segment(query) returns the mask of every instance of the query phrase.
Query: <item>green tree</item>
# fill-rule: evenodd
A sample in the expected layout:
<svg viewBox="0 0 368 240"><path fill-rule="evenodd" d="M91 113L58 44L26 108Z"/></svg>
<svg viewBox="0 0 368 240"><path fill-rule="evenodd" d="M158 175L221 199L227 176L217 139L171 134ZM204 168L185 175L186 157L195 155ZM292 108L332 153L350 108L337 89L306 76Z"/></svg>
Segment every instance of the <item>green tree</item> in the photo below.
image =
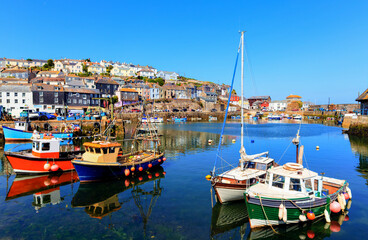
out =
<svg viewBox="0 0 368 240"><path fill-rule="evenodd" d="M161 86L163 86L165 83L164 79L160 78L156 78L158 79L155 79L156 83L157 83Z"/></svg>
<svg viewBox="0 0 368 240"><path fill-rule="evenodd" d="M113 96L110 100L110 103L114 104L118 102L118 97L117 96Z"/></svg>
<svg viewBox="0 0 368 240"><path fill-rule="evenodd" d="M237 95L236 90L234 88L231 93L233 94L231 95Z"/></svg>
<svg viewBox="0 0 368 240"><path fill-rule="evenodd" d="M47 63L43 65L42 69L44 70L48 70L49 69L49 65Z"/></svg>
<svg viewBox="0 0 368 240"><path fill-rule="evenodd" d="M28 59L25 60L29 61L34 61L32 59L28 58Z"/></svg>
<svg viewBox="0 0 368 240"><path fill-rule="evenodd" d="M84 73L88 73L88 68L85 63L84 65L83 63L82 68L82 69Z"/></svg>
<svg viewBox="0 0 368 240"><path fill-rule="evenodd" d="M84 59L85 62L91 62L90 58L86 58L88 59Z"/></svg>
<svg viewBox="0 0 368 240"><path fill-rule="evenodd" d="M109 73L110 75L110 73L113 68L113 66L111 65L106 68L107 73Z"/></svg>
<svg viewBox="0 0 368 240"><path fill-rule="evenodd" d="M52 59L48 59L50 60L47 60L47 64L49 67L50 68L54 67L54 63Z"/></svg>

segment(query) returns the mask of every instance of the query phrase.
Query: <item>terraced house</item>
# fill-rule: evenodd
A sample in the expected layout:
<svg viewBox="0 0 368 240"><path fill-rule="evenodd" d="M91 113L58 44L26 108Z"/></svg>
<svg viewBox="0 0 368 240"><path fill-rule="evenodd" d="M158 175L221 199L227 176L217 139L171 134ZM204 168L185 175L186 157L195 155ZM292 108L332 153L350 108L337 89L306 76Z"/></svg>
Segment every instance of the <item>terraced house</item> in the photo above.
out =
<svg viewBox="0 0 368 240"><path fill-rule="evenodd" d="M32 109L33 107L33 96L31 90L31 85L29 84L1 84L0 87L0 105L2 105L9 114L10 112L13 117L19 117L20 113L21 112L25 109Z"/></svg>

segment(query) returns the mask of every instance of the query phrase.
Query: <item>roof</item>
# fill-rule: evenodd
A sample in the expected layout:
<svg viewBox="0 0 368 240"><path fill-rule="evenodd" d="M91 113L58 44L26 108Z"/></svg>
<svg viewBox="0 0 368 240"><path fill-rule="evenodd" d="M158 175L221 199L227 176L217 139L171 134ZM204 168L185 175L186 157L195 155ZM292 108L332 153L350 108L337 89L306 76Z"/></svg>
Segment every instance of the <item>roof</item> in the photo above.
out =
<svg viewBox="0 0 368 240"><path fill-rule="evenodd" d="M367 89L355 100L358 101L367 101L368 99L368 89Z"/></svg>
<svg viewBox="0 0 368 240"><path fill-rule="evenodd" d="M21 73L28 72L28 70L26 69L7 69L1 72L4 73L16 73L23 72Z"/></svg>
<svg viewBox="0 0 368 240"><path fill-rule="evenodd" d="M43 83L52 82L64 82L65 80L64 78L60 77L38 77L34 78L30 81L34 83L39 82L45 82Z"/></svg>
<svg viewBox="0 0 368 240"><path fill-rule="evenodd" d="M292 178L302 179L314 177L318 176L318 174L305 168L302 168L302 169L298 171L285 169L284 164L283 166L279 166L274 168L271 168L268 172L280 175L285 176Z"/></svg>
<svg viewBox="0 0 368 240"><path fill-rule="evenodd" d="M41 71L39 72L37 73L39 74L60 74L60 71Z"/></svg>
<svg viewBox="0 0 368 240"><path fill-rule="evenodd" d="M247 99L249 99L264 100L270 98L270 96L253 96L249 98Z"/></svg>
<svg viewBox="0 0 368 240"><path fill-rule="evenodd" d="M96 141L92 142L87 142L83 144L86 147L98 148L113 147L120 147L121 145L121 144L114 142L116 143L105 142Z"/></svg>
<svg viewBox="0 0 368 240"><path fill-rule="evenodd" d="M31 85L29 84L20 85L18 84L1 84L0 87L0 91L3 92L7 91L8 92L30 92L31 88Z"/></svg>
<svg viewBox="0 0 368 240"><path fill-rule="evenodd" d="M159 71L165 74L169 74L170 75L175 74L180 75L175 72L165 71Z"/></svg>
<svg viewBox="0 0 368 240"><path fill-rule="evenodd" d="M120 91L123 92L136 92L137 94L137 91L135 89L131 88L121 88Z"/></svg>
<svg viewBox="0 0 368 240"><path fill-rule="evenodd" d="M28 83L28 80L27 79L13 78L0 78L0 82L23 82Z"/></svg>
<svg viewBox="0 0 368 240"><path fill-rule="evenodd" d="M109 78L101 78L97 80L96 83L105 84L110 84L119 85L117 82Z"/></svg>
<svg viewBox="0 0 368 240"><path fill-rule="evenodd" d="M95 94L99 94L99 90L98 89L94 89L80 88L75 88L65 87L64 90L66 92L73 92L80 93Z"/></svg>
<svg viewBox="0 0 368 240"><path fill-rule="evenodd" d="M296 98L301 99L302 97L298 95L294 95L292 94L288 96L287 99Z"/></svg>
<svg viewBox="0 0 368 240"><path fill-rule="evenodd" d="M40 83L35 83L33 84L32 85L32 91L42 90L43 91L50 91L54 92L55 91L60 92L64 91L64 88L62 86L56 85L58 86L52 85L51 85ZM38 89L38 87L42 87L42 89Z"/></svg>

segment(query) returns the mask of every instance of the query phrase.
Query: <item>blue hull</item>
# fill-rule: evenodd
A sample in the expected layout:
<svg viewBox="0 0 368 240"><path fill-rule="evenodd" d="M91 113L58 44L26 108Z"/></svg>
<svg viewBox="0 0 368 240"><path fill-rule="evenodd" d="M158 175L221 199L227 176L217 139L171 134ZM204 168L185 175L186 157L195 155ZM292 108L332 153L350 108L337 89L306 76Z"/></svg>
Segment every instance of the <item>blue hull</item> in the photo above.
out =
<svg viewBox="0 0 368 240"><path fill-rule="evenodd" d="M20 130L15 129L4 126L2 126L4 134L5 141L30 141L33 134L33 132ZM73 133L62 133L58 132L60 133L52 133L55 138L60 138L64 139L71 138L73 137ZM41 137L43 137L43 133L40 133Z"/></svg>
<svg viewBox="0 0 368 240"><path fill-rule="evenodd" d="M117 179L125 177L125 169L131 169L134 165L136 169L134 173L139 173L138 167L143 167L142 173L146 171L162 164L164 156L161 157L148 162L148 161L140 164L120 165L115 164L107 165L101 165L97 164L93 165L91 164L87 164L83 161L77 160L73 160L72 163L79 176L80 182L104 181L110 179ZM153 164L151 168L148 167L149 164Z"/></svg>

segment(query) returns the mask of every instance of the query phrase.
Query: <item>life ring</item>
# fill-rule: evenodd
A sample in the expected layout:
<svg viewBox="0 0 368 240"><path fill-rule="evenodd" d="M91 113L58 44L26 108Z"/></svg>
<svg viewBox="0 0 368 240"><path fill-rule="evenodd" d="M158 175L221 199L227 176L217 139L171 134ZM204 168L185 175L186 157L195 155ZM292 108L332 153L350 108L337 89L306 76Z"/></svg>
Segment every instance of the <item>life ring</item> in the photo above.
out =
<svg viewBox="0 0 368 240"><path fill-rule="evenodd" d="M303 165L302 165L298 163L292 163L290 162L283 165L283 167L284 169L294 171L302 170L303 169Z"/></svg>
<svg viewBox="0 0 368 240"><path fill-rule="evenodd" d="M93 128L100 128L100 124L96 122L95 122L93 126L95 127Z"/></svg>
<svg viewBox="0 0 368 240"><path fill-rule="evenodd" d="M97 133L101 130L98 128L94 128L93 131L95 133Z"/></svg>

